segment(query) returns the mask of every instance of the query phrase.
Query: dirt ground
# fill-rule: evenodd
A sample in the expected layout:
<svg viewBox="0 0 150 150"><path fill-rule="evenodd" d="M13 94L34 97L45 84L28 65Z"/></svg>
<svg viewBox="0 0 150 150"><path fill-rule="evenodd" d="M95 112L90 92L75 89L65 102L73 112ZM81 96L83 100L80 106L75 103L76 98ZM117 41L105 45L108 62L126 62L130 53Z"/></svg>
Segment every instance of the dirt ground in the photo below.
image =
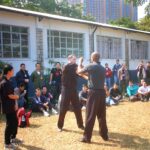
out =
<svg viewBox="0 0 150 150"><path fill-rule="evenodd" d="M93 131L92 144L85 144L78 141L82 138L83 131L77 128L75 117L73 112L69 112L67 113L63 132L58 132L57 127L57 121L58 117L57 115L53 115L49 117L45 117L38 113L36 114L34 113L30 119L31 126L27 128L19 128L17 137L23 139L25 142L16 149L21 150L120 150L118 149L125 150L150 150L150 102L122 102L117 106L107 107L107 121L109 132L109 136L110 140L108 142L104 142L101 138L98 133L98 126L97 119ZM4 146L4 137L5 121L4 116L1 115L0 120L0 150L3 150ZM85 111L82 111L83 116L85 116Z"/></svg>

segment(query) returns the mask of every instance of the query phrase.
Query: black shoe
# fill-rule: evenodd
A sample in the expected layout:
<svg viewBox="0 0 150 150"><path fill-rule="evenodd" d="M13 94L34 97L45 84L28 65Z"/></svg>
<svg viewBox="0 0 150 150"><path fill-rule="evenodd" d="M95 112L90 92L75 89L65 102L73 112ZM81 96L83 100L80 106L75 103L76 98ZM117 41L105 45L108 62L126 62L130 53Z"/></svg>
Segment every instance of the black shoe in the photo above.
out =
<svg viewBox="0 0 150 150"><path fill-rule="evenodd" d="M85 128L84 126L79 126L78 128L82 130L86 129Z"/></svg>
<svg viewBox="0 0 150 150"><path fill-rule="evenodd" d="M80 141L80 142L87 143L91 143L91 141L83 137Z"/></svg>
<svg viewBox="0 0 150 150"><path fill-rule="evenodd" d="M108 141L109 140L108 136L101 136L104 141Z"/></svg>

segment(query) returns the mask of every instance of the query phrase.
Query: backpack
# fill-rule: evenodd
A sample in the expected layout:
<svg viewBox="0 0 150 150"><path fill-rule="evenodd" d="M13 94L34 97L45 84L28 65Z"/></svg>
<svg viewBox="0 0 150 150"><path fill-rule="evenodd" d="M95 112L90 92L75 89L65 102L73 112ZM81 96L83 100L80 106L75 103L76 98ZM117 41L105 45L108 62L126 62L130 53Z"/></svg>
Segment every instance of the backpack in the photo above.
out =
<svg viewBox="0 0 150 150"><path fill-rule="evenodd" d="M19 108L17 112L18 122L18 126L22 128L26 127L30 125L29 120L29 119L31 116L32 111L30 111L26 113L24 108L22 107L20 108Z"/></svg>

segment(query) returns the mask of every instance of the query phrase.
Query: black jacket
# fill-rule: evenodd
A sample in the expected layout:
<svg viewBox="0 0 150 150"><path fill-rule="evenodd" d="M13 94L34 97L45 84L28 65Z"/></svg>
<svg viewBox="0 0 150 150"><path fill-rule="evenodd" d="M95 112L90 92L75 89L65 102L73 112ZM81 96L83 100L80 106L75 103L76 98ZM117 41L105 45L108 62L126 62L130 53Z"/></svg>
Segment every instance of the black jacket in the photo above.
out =
<svg viewBox="0 0 150 150"><path fill-rule="evenodd" d="M21 69L18 73L17 71L16 78L17 86L18 86L22 83L24 83L26 87L26 89L28 85L29 84L24 81L25 79L29 79L29 75L27 70L23 71Z"/></svg>

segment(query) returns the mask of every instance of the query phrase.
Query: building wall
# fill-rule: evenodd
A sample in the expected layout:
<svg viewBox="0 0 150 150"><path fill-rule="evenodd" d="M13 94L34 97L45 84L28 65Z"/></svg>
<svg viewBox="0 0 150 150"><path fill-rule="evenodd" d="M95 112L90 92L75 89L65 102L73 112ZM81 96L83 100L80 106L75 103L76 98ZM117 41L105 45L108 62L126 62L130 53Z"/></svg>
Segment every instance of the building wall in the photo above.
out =
<svg viewBox="0 0 150 150"><path fill-rule="evenodd" d="M48 63L51 58L48 58L48 52L47 35L47 31L50 30L66 31L79 33L83 33L84 35L84 57L85 61L84 64L88 64L90 57L89 35L93 32L93 29L95 29L88 25L79 23L75 23L69 22L43 18L43 19L39 20L39 18L35 17L22 15L20 14L1 12L0 15L0 24L6 24L11 25L24 26L29 28L29 55L30 57L26 59L20 59L10 58L8 59L4 58L0 58L3 61L10 63L14 66L15 72L16 73L19 69L20 62L21 63L25 63L26 67L30 74L35 68L35 64L38 58L36 57L38 56L37 51L37 40L36 33L37 29L40 29L40 35L42 36L41 39L43 39L43 44L41 49L43 49L43 65L45 68L49 68L52 66ZM150 60L150 36L145 34L139 33L128 32L121 30L116 30L109 28L102 27L98 27L94 35L94 43L95 51L97 50L97 46L96 39L98 35L103 36L121 38L122 45L121 46L122 59L120 59L121 64L122 63L126 61L125 58L126 53L125 50L125 40L129 38L129 44L130 44L130 40L134 40L132 39L138 40L149 41L149 57L148 57ZM103 65L107 62L111 68L112 67L115 62L115 59L105 59L101 58L101 62ZM129 69L135 69L135 67L138 63L141 60L131 60L129 56ZM55 62L59 61L63 63L67 63L67 58L65 59L55 59L57 58L53 59ZM130 53L130 45L129 46L129 55ZM145 62L149 60L144 60Z"/></svg>
<svg viewBox="0 0 150 150"><path fill-rule="evenodd" d="M0 58L3 61L10 63L14 66L14 68L15 74L19 69L19 67L21 63L25 63L30 74L34 69L34 65L31 65L35 63L37 58L36 49L36 22L35 18L31 16L27 16L21 15L14 13L16 14L11 13L1 12L0 15L0 24L13 25L21 26L30 28L29 29L29 58L25 59L15 58Z"/></svg>

